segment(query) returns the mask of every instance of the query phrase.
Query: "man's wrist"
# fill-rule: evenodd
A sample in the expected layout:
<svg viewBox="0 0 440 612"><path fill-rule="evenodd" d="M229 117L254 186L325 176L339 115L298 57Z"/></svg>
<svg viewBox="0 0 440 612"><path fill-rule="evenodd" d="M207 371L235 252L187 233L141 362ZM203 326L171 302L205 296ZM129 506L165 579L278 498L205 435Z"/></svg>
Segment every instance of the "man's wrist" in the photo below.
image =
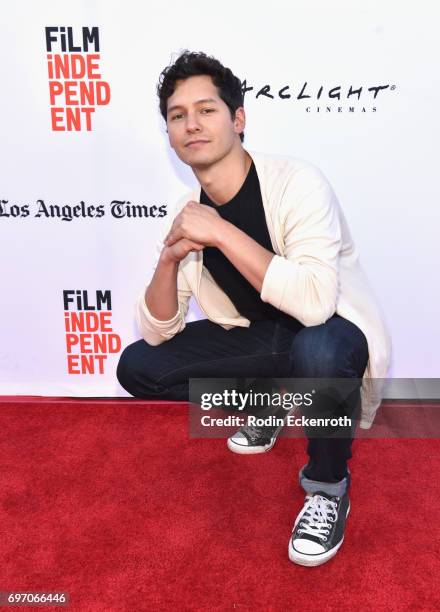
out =
<svg viewBox="0 0 440 612"><path fill-rule="evenodd" d="M235 227L233 224L223 219L221 219L222 222L216 235L215 245L221 252L230 239L234 231Z"/></svg>
<svg viewBox="0 0 440 612"><path fill-rule="evenodd" d="M170 251L165 248L164 248L161 253L159 259L158 264L164 266L171 268L176 267L174 268L178 268L180 262L178 261L170 255Z"/></svg>

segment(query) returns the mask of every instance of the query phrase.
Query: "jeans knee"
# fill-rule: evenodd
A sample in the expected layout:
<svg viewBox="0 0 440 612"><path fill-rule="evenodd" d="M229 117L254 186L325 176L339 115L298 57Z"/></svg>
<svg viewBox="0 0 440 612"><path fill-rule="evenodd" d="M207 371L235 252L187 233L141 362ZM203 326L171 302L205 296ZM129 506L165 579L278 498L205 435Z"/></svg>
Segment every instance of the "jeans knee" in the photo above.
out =
<svg viewBox="0 0 440 612"><path fill-rule="evenodd" d="M132 361L130 353L130 345L123 350L120 356L116 371L116 376L119 383L124 389L130 393L131 384L131 363Z"/></svg>
<svg viewBox="0 0 440 612"><path fill-rule="evenodd" d="M142 392L140 388L144 389L148 381L148 373L143 370L139 342L145 342L141 340L128 345L123 351L120 356L116 371L116 376L121 386L132 395L136 397L141 396ZM146 347L142 346L144 352Z"/></svg>
<svg viewBox="0 0 440 612"><path fill-rule="evenodd" d="M346 376L346 361L345 357L338 349L336 343L332 342L330 338L324 338L318 339L317 334L313 333L304 333L303 329L295 338L292 345L290 355L291 362L294 370L295 376L306 378L320 378L341 377Z"/></svg>

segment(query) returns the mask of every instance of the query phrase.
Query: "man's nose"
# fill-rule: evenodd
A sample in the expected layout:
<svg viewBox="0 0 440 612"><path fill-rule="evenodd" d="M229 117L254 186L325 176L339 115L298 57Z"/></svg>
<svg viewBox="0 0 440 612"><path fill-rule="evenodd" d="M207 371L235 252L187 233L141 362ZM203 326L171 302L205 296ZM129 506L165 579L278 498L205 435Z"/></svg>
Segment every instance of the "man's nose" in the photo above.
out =
<svg viewBox="0 0 440 612"><path fill-rule="evenodd" d="M186 123L186 128L188 132L195 132L200 131L201 128L199 120L196 113L188 113Z"/></svg>

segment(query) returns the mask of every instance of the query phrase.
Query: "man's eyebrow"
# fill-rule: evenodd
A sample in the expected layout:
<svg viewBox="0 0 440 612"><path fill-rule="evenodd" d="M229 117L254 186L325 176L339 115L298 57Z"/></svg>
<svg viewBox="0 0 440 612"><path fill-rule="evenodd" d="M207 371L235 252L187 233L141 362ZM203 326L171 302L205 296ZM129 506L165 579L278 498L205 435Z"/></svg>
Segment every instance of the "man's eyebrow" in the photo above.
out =
<svg viewBox="0 0 440 612"><path fill-rule="evenodd" d="M203 98L205 99L200 99L195 102L194 104L211 103L217 103L218 101L212 98ZM174 110L184 108L180 105L173 105L167 109L167 113L169 113L173 111Z"/></svg>

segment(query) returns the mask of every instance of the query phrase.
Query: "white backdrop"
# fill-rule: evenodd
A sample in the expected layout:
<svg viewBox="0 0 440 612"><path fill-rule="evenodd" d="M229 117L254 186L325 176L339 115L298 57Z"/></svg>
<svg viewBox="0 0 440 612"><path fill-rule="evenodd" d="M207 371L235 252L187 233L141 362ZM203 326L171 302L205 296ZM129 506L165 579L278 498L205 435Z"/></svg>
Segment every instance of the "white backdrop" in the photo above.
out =
<svg viewBox="0 0 440 612"><path fill-rule="evenodd" d="M155 90L160 71L184 48L214 54L252 88L245 96L247 119L245 146L251 150L287 154L310 161L323 170L341 202L364 267L384 313L393 340L392 378L429 378L438 377L440 334L438 319L439 211L438 149L439 137L438 23L440 11L436 3L423 0L416 6L395 0L385 2L272 0L269 4L231 2L208 3L197 0L162 3L98 1L62 2L44 0L3 4L0 42L2 79L0 219L2 294L1 305L0 394L126 396L114 377L119 352L106 354L103 373L69 374L64 323L63 290L87 290L92 303L97 290L111 291L111 324L123 347L139 337L134 322L134 301L151 276L154 245L165 217L117 218L111 214L111 201L118 200L148 207L161 206L171 215L175 200L196 181L169 148ZM81 40L82 27L99 28L99 71L111 90L110 103L95 108L91 131L52 131L45 27L72 27L75 43ZM65 220L37 215L40 201L57 206L102 206L103 216ZM328 98L328 90L341 86L341 100ZM275 98L255 94L267 84ZM277 92L288 85L291 98L281 99ZM374 98L369 87L389 85ZM297 99L305 82L310 99ZM350 86L363 92L346 100ZM11 216L24 206L28 216ZM59 44L51 53L61 53ZM191 318L199 316L193 307Z"/></svg>

